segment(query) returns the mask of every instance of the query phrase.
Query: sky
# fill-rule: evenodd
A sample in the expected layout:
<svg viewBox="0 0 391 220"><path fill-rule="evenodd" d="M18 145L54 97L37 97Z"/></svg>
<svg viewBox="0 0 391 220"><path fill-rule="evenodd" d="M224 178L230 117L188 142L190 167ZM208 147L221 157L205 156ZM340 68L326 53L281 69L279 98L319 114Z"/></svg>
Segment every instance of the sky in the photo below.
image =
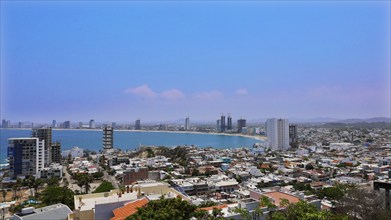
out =
<svg viewBox="0 0 391 220"><path fill-rule="evenodd" d="M146 2L130 1L65 1L61 2L17 1L1 1L1 118L14 122L21 121L49 122L54 119L58 121L132 121L175 120L188 116L193 120L217 120L221 113L230 113L234 120L240 117L251 119L275 117L288 118L312 118L316 117L353 118L391 117L390 98L390 1L301 2L297 1L258 2L216 1L208 2L150 1Z"/></svg>

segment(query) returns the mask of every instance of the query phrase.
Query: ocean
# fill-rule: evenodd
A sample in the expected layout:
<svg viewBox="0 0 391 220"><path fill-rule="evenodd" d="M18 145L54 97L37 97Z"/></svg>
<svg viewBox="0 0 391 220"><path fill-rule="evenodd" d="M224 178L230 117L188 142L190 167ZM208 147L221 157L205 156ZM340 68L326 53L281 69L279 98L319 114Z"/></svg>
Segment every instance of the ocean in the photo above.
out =
<svg viewBox="0 0 391 220"><path fill-rule="evenodd" d="M114 131L114 147L124 150L131 150L135 149L141 145L146 146L166 146L168 147L182 145L194 145L198 147L230 148L251 147L255 143L263 142L261 140L245 137L214 134L203 134L180 132L176 133L172 132L148 132L126 131L121 130L119 131ZM60 141L62 146L62 150L70 149L75 146L85 149L97 151L102 149L102 130L52 130L52 141ZM7 156L8 138L31 137L31 129L0 129L0 163L4 163Z"/></svg>

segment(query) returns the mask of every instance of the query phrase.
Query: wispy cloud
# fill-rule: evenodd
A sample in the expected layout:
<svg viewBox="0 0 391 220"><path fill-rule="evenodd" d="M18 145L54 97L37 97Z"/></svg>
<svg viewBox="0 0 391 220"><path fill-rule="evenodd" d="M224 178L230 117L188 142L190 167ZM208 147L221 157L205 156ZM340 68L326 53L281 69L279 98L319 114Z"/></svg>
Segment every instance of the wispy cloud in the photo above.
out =
<svg viewBox="0 0 391 220"><path fill-rule="evenodd" d="M180 90L176 89L172 89L164 91L159 95L162 97L169 100L180 100L185 98L185 96Z"/></svg>
<svg viewBox="0 0 391 220"><path fill-rule="evenodd" d="M140 86L126 89L124 92L127 93L146 98L161 98L172 101L184 99L185 97L184 93L177 89L172 89L166 90L160 93L154 91L146 84Z"/></svg>
<svg viewBox="0 0 391 220"><path fill-rule="evenodd" d="M223 93L219 92L221 91L213 90L215 91L206 91L198 93L195 96L195 98L202 100L209 101L218 99L223 97Z"/></svg>
<svg viewBox="0 0 391 220"><path fill-rule="evenodd" d="M130 88L129 88L124 91L125 93L129 93L143 97L148 98L154 98L158 96L158 94L153 91L148 85L145 84L138 87Z"/></svg>
<svg viewBox="0 0 391 220"><path fill-rule="evenodd" d="M238 95L247 95L248 93L248 91L246 89L242 88L238 89L237 89L235 93Z"/></svg>

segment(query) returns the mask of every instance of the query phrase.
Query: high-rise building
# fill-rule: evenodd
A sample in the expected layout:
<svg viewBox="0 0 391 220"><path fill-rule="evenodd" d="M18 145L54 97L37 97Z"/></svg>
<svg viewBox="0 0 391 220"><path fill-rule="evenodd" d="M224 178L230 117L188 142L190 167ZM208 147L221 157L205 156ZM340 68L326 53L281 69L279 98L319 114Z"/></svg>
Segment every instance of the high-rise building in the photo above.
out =
<svg viewBox="0 0 391 220"><path fill-rule="evenodd" d="M242 133L243 132L243 128L246 128L246 120L241 118L242 119L237 120L237 125L238 131L237 129L238 133Z"/></svg>
<svg viewBox="0 0 391 220"><path fill-rule="evenodd" d="M43 140L40 141L39 138L8 138L9 145L7 150L9 162L9 174L11 178L15 178L19 175L25 176L32 175L39 175L39 171L44 168L45 160L44 152L45 146L45 141Z"/></svg>
<svg viewBox="0 0 391 220"><path fill-rule="evenodd" d="M22 128L22 122L18 122L18 128Z"/></svg>
<svg viewBox="0 0 391 220"><path fill-rule="evenodd" d="M57 128L57 122L58 121L54 120L52 122L52 128Z"/></svg>
<svg viewBox="0 0 391 220"><path fill-rule="evenodd" d="M297 142L297 125L295 125L291 124L290 126L289 124L289 143L291 146L292 148Z"/></svg>
<svg viewBox="0 0 391 220"><path fill-rule="evenodd" d="M79 124L78 128L81 129L83 128L83 122L79 122Z"/></svg>
<svg viewBox="0 0 391 220"><path fill-rule="evenodd" d="M89 123L89 128L91 129L95 129L96 127L95 122L92 118Z"/></svg>
<svg viewBox="0 0 391 220"><path fill-rule="evenodd" d="M116 122L112 122L111 124L113 125L111 125L113 129L116 129L117 125Z"/></svg>
<svg viewBox="0 0 391 220"><path fill-rule="evenodd" d="M231 114L228 114L227 121L227 130L232 130L232 119L230 115Z"/></svg>
<svg viewBox="0 0 391 220"><path fill-rule="evenodd" d="M3 119L2 122L2 128L10 128L11 127L11 123L10 120Z"/></svg>
<svg viewBox="0 0 391 220"><path fill-rule="evenodd" d="M266 124L267 130L268 143L272 150L286 150L290 148L289 143L289 123L287 119L278 119L272 118L274 119L268 119Z"/></svg>
<svg viewBox="0 0 391 220"><path fill-rule="evenodd" d="M141 130L141 120L139 119L138 118L135 122L135 130Z"/></svg>
<svg viewBox="0 0 391 220"><path fill-rule="evenodd" d="M71 127L71 125L70 121L65 121L63 124L63 128L68 129L72 128Z"/></svg>
<svg viewBox="0 0 391 220"><path fill-rule="evenodd" d="M216 122L216 128L217 132L221 132L221 121L219 118Z"/></svg>
<svg viewBox="0 0 391 220"><path fill-rule="evenodd" d="M51 145L51 162L53 163L57 163L61 164L61 143L59 142L53 142Z"/></svg>
<svg viewBox="0 0 391 220"><path fill-rule="evenodd" d="M51 153L52 135L52 128L50 127L48 128L34 128L32 131L32 137L37 138L39 138L40 141L44 140L45 145L44 146L45 166L49 166L51 162Z"/></svg>
<svg viewBox="0 0 391 220"><path fill-rule="evenodd" d="M190 130L190 121L189 117L186 117L185 122L185 128L184 128L186 131Z"/></svg>
<svg viewBox="0 0 391 220"><path fill-rule="evenodd" d="M221 120L220 124L221 122L220 126L221 124L221 130L220 128L221 132L225 132L226 130L225 115L221 115Z"/></svg>
<svg viewBox="0 0 391 220"><path fill-rule="evenodd" d="M112 127L107 127L107 126L103 128L103 149L105 150L112 149L113 147L113 139L114 139L113 135L114 131Z"/></svg>

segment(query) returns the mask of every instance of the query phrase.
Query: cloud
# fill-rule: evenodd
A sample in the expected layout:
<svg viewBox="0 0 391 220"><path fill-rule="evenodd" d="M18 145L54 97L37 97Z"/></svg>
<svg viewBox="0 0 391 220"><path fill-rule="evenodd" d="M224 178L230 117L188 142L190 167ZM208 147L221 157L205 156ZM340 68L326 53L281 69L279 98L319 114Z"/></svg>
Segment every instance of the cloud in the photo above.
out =
<svg viewBox="0 0 391 220"><path fill-rule="evenodd" d="M241 89L237 89L235 93L238 95L247 95L248 93L248 91L246 89L242 88Z"/></svg>
<svg viewBox="0 0 391 220"><path fill-rule="evenodd" d="M208 91L197 93L195 96L195 98L202 100L209 101L221 98L222 96L223 98L223 94L219 91L213 90L215 91Z"/></svg>
<svg viewBox="0 0 391 220"><path fill-rule="evenodd" d="M130 88L125 90L125 93L129 93L140 96L147 98L153 98L157 97L157 94L147 85L145 84L138 87L132 88Z"/></svg>
<svg viewBox="0 0 391 220"><path fill-rule="evenodd" d="M185 96L180 90L176 89L171 89L169 90L163 91L160 96L166 99L171 100L177 100L184 99L185 97Z"/></svg>

